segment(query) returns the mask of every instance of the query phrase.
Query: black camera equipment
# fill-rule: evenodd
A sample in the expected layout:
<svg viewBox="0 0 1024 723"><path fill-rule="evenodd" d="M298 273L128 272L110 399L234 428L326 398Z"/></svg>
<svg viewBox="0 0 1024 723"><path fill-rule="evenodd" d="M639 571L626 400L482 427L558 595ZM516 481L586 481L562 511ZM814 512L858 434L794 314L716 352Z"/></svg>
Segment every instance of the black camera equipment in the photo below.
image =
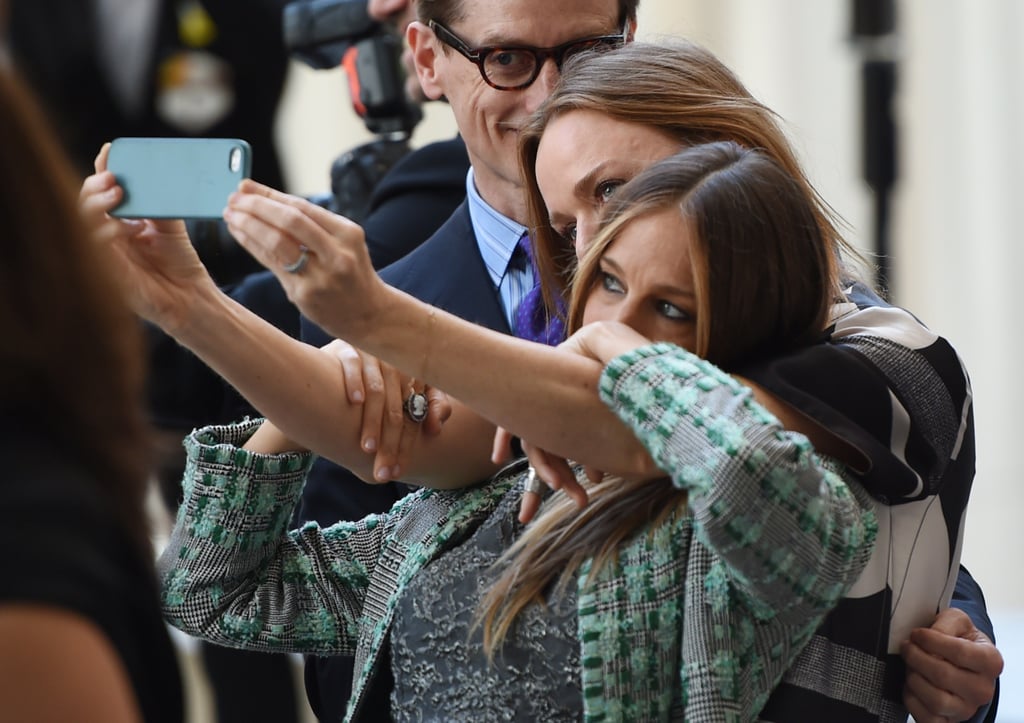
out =
<svg viewBox="0 0 1024 723"><path fill-rule="evenodd" d="M354 110L368 129L380 137L341 154L333 163L331 169L331 193L311 200L360 223L367 213L370 195L382 176L410 150L409 137L423 116L419 105L409 99L405 92L405 73L401 63L402 41L391 29L367 16L367 0L297 0L285 6L283 12L283 30L285 44L291 55L314 69L331 69L341 66L346 74Z"/></svg>

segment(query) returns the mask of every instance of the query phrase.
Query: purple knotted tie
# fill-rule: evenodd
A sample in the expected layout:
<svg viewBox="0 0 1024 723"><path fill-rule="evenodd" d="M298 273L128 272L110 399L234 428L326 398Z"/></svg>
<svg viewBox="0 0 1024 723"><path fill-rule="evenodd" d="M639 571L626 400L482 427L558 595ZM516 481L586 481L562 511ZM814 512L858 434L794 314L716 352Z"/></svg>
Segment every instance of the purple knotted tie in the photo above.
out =
<svg viewBox="0 0 1024 723"><path fill-rule="evenodd" d="M553 346L565 341L565 330L562 318L564 314L564 306L559 298L559 314L549 316L545 307L540 284L540 275L534 259L531 245L528 235L524 233L517 245L517 250L524 254L532 269L535 282L534 287L525 294L515 313L513 332L517 337Z"/></svg>

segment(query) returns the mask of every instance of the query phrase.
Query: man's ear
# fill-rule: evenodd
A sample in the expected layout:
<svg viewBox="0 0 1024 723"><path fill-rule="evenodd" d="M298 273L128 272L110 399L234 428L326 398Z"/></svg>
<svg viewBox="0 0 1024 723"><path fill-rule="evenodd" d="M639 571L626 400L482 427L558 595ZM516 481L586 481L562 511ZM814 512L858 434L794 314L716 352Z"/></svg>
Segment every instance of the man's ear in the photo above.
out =
<svg viewBox="0 0 1024 723"><path fill-rule="evenodd" d="M429 100L437 100L444 96L442 85L438 82L438 74L436 66L441 52L438 41L432 30L421 22L415 21L408 25L406 32L406 38L413 56L417 75L424 94Z"/></svg>

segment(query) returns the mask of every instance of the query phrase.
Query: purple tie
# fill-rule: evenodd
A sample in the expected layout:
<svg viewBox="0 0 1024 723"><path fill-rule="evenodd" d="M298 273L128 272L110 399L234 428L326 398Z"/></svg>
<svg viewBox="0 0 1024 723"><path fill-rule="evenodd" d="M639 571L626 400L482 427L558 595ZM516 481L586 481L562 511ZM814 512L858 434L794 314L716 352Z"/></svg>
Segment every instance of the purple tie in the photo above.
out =
<svg viewBox="0 0 1024 723"><path fill-rule="evenodd" d="M532 269L535 282L534 287L525 294L515 313L513 332L517 337L553 346L565 340L565 330L561 315L548 316L539 282L540 276L533 256L532 249L528 235L524 233L517 245L517 249L524 253ZM564 315L564 305L559 303L559 313Z"/></svg>

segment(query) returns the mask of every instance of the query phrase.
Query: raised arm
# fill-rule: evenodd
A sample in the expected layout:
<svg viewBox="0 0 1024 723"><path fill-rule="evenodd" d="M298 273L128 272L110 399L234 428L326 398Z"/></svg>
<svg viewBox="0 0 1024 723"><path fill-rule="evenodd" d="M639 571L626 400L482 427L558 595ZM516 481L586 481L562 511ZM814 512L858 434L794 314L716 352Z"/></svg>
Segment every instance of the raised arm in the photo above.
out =
<svg viewBox="0 0 1024 723"><path fill-rule="evenodd" d="M833 462L817 455L807 438L786 431L776 417L755 400L753 391L708 362L679 347L663 343L633 349L610 360L602 378L601 397L630 427L677 486L686 490L698 537L723 557L734 586L748 593L790 625L832 609L870 559L877 523L866 493L855 483L848 483Z"/></svg>
<svg viewBox="0 0 1024 723"><path fill-rule="evenodd" d="M654 474L656 469L635 437L599 401L596 389L601 367L597 362L489 331L431 307L384 284L373 272L361 236L344 220L307 202L247 181L232 198L225 216L233 235L263 264L277 274L292 301L322 328L462 401L483 417L562 456L579 460L608 472ZM289 273L282 268L298 256L300 247L308 248L309 261L300 273ZM460 416L459 404L455 405L452 420ZM441 437L450 436L450 421ZM490 454L489 437L482 452Z"/></svg>
<svg viewBox="0 0 1024 723"><path fill-rule="evenodd" d="M430 486L466 485L495 471L489 457L494 423L554 453L618 474L657 474L657 470L641 443L596 397L601 365L592 360L491 332L430 307L384 284L372 269L359 226L307 201L246 181L224 214L233 235L281 280L290 299L327 330L459 399L442 435L417 440L398 477ZM339 462L366 479L373 478L372 459L359 446L360 409L347 401L338 364L316 349L292 339L221 293L203 268L180 222L125 222L106 215L122 197L113 175L105 170L106 150L97 158L97 173L83 185L82 207L111 249L137 313L157 324L204 360L274 423L273 444L293 442ZM299 274L286 271L306 247L311 259Z"/></svg>
<svg viewBox="0 0 1024 723"><path fill-rule="evenodd" d="M97 159L96 173L84 182L79 202L99 241L108 247L110 263L115 264L127 295L138 315L155 323L196 354L277 425L284 438L338 461L364 478L372 479L373 458L360 448L361 407L347 401L341 368L336 359L292 338L230 298L218 288L201 263L180 221L123 221L107 215L124 193L106 167L106 148ZM452 433L419 439L402 478L442 484L465 484L490 475L496 467L489 460L490 431L465 414L461 419L453 415L446 427ZM357 226L333 214L327 214L350 233L362 236Z"/></svg>

